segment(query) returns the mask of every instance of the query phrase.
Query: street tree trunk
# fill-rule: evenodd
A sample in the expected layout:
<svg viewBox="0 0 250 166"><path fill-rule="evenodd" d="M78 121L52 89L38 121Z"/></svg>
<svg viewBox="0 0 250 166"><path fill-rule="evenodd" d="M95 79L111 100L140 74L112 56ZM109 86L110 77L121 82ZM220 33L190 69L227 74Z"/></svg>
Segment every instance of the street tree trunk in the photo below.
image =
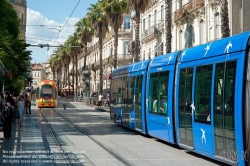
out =
<svg viewBox="0 0 250 166"><path fill-rule="evenodd" d="M100 68L99 78L100 80L99 85L100 89L99 90L99 94L102 94L103 90L103 76L102 78L103 74L102 61L102 47L103 49L102 40L102 28L100 28L101 33L100 31L99 42L99 46L100 56L99 57L100 65L99 70Z"/></svg>
<svg viewBox="0 0 250 166"><path fill-rule="evenodd" d="M118 40L118 27L117 24L114 28L115 37L114 44L114 69L116 69L118 65L117 60L117 54Z"/></svg>
<svg viewBox="0 0 250 166"><path fill-rule="evenodd" d="M165 0L166 7L165 10L165 21L166 37L166 53L171 53L171 44L172 40L171 27L171 10L172 4L171 0Z"/></svg>
<svg viewBox="0 0 250 166"><path fill-rule="evenodd" d="M226 0L222 0L221 7L221 28L222 38L225 38L230 36L229 22L228 5L228 1Z"/></svg>
<svg viewBox="0 0 250 166"><path fill-rule="evenodd" d="M140 33L140 13L138 12L136 12L136 17L135 15L136 19L135 17L136 21L135 34L135 53L134 62L138 62L140 61L139 57L140 59L140 47L139 49L140 45L139 35Z"/></svg>

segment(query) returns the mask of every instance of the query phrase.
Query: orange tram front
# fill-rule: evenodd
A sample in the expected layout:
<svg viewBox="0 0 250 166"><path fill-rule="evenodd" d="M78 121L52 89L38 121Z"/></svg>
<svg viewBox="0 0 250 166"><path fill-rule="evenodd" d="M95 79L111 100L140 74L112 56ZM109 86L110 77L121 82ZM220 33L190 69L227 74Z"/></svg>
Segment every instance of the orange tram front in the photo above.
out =
<svg viewBox="0 0 250 166"><path fill-rule="evenodd" d="M38 82L36 88L36 105L38 108L45 107L53 108L57 107L57 100L58 92L56 84L53 80L45 80Z"/></svg>

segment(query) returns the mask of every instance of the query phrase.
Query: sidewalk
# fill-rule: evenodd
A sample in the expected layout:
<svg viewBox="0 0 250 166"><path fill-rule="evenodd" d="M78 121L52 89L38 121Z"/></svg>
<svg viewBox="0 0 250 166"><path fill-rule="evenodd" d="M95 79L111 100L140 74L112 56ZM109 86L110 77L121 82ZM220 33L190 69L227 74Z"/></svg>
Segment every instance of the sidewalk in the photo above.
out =
<svg viewBox="0 0 250 166"><path fill-rule="evenodd" d="M92 105L94 106L83 104L83 102L75 102L73 98L67 99L63 97L58 97L59 100L58 101L63 103L67 102L65 103L69 103L69 104L74 106L78 108L84 108L89 107L90 109L93 108L93 109L107 112L110 112L110 107L108 107L102 106L101 108L97 108L97 105Z"/></svg>
<svg viewBox="0 0 250 166"><path fill-rule="evenodd" d="M34 111L34 103L31 110L32 114L24 114L24 119L22 127L17 124L12 124L12 136L10 139L6 139L8 140L3 139L3 132L1 127L0 138L0 145L1 149L0 154L0 165L33 165L35 165L31 163L37 160L37 159L32 157L36 151L36 156L40 154L37 152L42 151L46 151L43 141L42 134L40 128L38 124L37 118ZM38 163L36 163L36 165L41 165ZM45 164L40 164L43 165Z"/></svg>

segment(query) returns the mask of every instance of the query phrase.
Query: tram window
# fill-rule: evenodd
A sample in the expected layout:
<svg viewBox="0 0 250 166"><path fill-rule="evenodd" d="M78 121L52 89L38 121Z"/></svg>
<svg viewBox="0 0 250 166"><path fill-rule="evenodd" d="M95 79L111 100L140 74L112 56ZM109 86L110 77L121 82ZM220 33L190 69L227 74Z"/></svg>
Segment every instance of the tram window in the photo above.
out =
<svg viewBox="0 0 250 166"><path fill-rule="evenodd" d="M41 85L40 92L40 97L51 97L53 92L52 91L52 86L50 85L43 85L42 87Z"/></svg>
<svg viewBox="0 0 250 166"><path fill-rule="evenodd" d="M211 108L211 95L212 75L212 70L213 66L211 65L207 65L205 66L199 66L196 68L196 72L195 91L195 104L194 102L195 108L195 121L201 122L204 123L212 123L210 122Z"/></svg>
<svg viewBox="0 0 250 166"><path fill-rule="evenodd" d="M150 84L149 101L149 106L150 110L149 111L153 113L163 114L167 114L168 112L168 84L169 72L167 71L163 71L165 72L154 73L150 75Z"/></svg>

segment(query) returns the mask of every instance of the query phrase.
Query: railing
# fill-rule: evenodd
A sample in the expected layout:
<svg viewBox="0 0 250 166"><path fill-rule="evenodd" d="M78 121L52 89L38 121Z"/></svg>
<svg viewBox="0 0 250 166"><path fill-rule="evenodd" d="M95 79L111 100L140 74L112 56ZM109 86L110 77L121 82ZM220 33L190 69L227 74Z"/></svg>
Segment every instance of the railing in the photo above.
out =
<svg viewBox="0 0 250 166"><path fill-rule="evenodd" d="M154 25L149 28L150 29L144 30L146 31L142 34L141 38L143 41L143 39L148 37L149 36L153 34L156 34L158 31L158 24L156 25Z"/></svg>
<svg viewBox="0 0 250 166"><path fill-rule="evenodd" d="M23 5L21 6L26 6L26 0L9 0L9 2L16 4Z"/></svg>
<svg viewBox="0 0 250 166"><path fill-rule="evenodd" d="M19 29L22 30L26 31L26 25L21 25L20 24Z"/></svg>
<svg viewBox="0 0 250 166"><path fill-rule="evenodd" d="M127 54L118 54L117 57L117 59L122 60L132 60L133 59L133 55Z"/></svg>
<svg viewBox="0 0 250 166"><path fill-rule="evenodd" d="M94 63L94 67L95 69L99 68L100 64L99 60L98 62L96 62Z"/></svg>
<svg viewBox="0 0 250 166"><path fill-rule="evenodd" d="M173 20L176 21L180 19L181 18L186 16L186 14L190 13L199 8L204 6L204 1L202 0L194 0L190 2L189 2L183 6L181 6L183 7L177 10L173 13Z"/></svg>
<svg viewBox="0 0 250 166"><path fill-rule="evenodd" d="M221 1L222 0L208 0L208 3L212 5L219 5Z"/></svg>

